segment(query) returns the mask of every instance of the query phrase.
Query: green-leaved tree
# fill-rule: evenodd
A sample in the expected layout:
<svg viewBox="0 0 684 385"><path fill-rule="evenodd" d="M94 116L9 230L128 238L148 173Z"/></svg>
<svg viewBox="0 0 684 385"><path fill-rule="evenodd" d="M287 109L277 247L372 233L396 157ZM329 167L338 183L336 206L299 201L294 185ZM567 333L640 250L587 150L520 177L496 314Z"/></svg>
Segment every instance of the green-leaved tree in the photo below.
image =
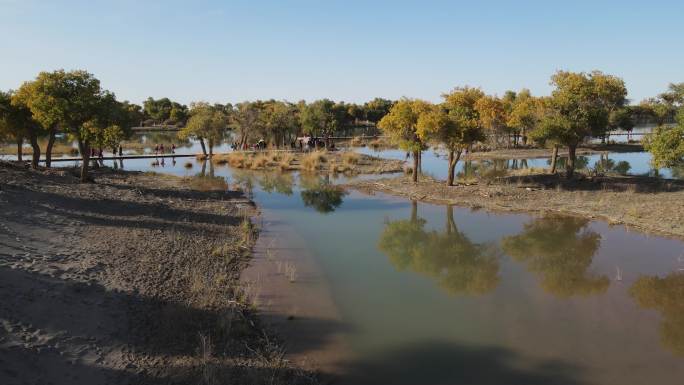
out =
<svg viewBox="0 0 684 385"><path fill-rule="evenodd" d="M381 119L378 125L385 135L389 136L391 141L404 150L413 154L413 181L417 183L420 156L425 147L425 143L419 134L418 123L421 114L429 112L432 107L428 102L416 99L408 99L404 98L399 101L391 108L390 112Z"/></svg>

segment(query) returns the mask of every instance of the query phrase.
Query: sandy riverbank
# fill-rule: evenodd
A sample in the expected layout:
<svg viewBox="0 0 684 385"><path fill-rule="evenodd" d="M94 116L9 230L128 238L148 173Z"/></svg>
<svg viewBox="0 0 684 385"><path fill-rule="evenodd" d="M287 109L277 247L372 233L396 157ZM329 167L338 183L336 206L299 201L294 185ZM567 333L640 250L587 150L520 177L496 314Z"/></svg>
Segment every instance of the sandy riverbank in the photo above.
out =
<svg viewBox="0 0 684 385"><path fill-rule="evenodd" d="M32 171L3 161L0 171L0 384L44 383L63 384L146 384L193 383L288 384L313 382L313 375L294 367L283 359L283 351L275 338L263 329L250 303L251 291L240 284L239 277L248 262L257 231L245 219L254 214L254 206L239 193L226 191L225 186L148 173L116 172L106 169L94 172L95 184L80 184L70 170Z"/></svg>
<svg viewBox="0 0 684 385"><path fill-rule="evenodd" d="M407 176L349 183L346 187L369 193L380 192L421 201L443 204L453 204L475 208L499 211L552 212L606 220L612 224L622 224L641 231L684 239L684 181L659 179L646 177L581 177L572 181L568 181L557 175L538 174L502 177L491 181L481 181L472 184L447 187L444 182L423 176L416 185Z"/></svg>

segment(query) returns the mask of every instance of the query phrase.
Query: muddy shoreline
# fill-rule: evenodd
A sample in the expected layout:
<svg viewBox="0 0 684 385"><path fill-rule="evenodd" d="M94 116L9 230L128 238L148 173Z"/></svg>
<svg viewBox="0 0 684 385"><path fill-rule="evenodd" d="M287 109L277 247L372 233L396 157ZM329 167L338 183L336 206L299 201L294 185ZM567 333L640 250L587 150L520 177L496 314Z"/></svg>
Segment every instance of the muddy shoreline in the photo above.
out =
<svg viewBox="0 0 684 385"><path fill-rule="evenodd" d="M684 181L674 180L662 180L646 177L581 177L573 181L567 181L559 175L538 174L505 177L490 181L481 180L475 183L446 187L445 182L422 176L416 185L406 176L348 183L345 187L369 194L378 192L424 202L443 204L451 204L478 209L505 212L552 213L581 216L586 218L603 220L612 225L621 225L646 233L680 239L684 239Z"/></svg>
<svg viewBox="0 0 684 385"><path fill-rule="evenodd" d="M257 231L248 218L256 212L253 204L237 191L226 191L226 186L151 173L113 171L105 168L93 173L95 183L81 184L71 169L33 171L15 163L0 162L0 317L0 384L42 383L65 384L162 384L177 383L305 384L317 382L315 373L295 367L284 358L284 351L277 338L262 326L252 302L252 293L241 284L240 275L249 263Z"/></svg>

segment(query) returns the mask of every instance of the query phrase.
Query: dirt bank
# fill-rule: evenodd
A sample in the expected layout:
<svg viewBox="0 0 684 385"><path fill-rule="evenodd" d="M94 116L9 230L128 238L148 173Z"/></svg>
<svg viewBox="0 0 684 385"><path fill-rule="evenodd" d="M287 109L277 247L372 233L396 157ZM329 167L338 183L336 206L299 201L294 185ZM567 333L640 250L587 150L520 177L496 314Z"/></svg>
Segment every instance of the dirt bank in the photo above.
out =
<svg viewBox="0 0 684 385"><path fill-rule="evenodd" d="M214 384L218 383L269 384L312 383L314 375L293 367L283 359L283 351L275 339L262 328L250 304L251 290L239 284L239 276L249 260L256 233L247 218L255 213L253 205L237 192L226 191L225 186L148 173L116 172L104 169L94 173L95 184L79 184L70 171L32 171L2 162L0 166L0 383L5 384Z"/></svg>
<svg viewBox="0 0 684 385"><path fill-rule="evenodd" d="M570 182L557 175L537 174L539 175L512 176L466 185L447 187L444 182L424 177L415 185L407 177L388 178L371 181L357 181L346 186L366 193L381 192L417 200L445 204L451 204L502 211L555 212L605 220L612 224L623 224L642 231L684 239L684 181L666 180L644 177L584 177Z"/></svg>

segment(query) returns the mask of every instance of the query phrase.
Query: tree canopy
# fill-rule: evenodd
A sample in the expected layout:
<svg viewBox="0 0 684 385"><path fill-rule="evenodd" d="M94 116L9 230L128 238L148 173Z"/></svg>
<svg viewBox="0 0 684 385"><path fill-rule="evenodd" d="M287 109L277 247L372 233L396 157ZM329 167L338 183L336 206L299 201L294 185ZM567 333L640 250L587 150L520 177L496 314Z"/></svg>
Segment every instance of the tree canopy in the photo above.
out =
<svg viewBox="0 0 684 385"><path fill-rule="evenodd" d="M432 107L428 102L416 99L408 99L404 98L394 104L389 113L382 118L378 124L379 128L397 145L402 149L413 153L414 158L413 179L415 183L417 180L419 154L424 150L425 144L419 133L418 124L418 120L422 114L430 111Z"/></svg>
<svg viewBox="0 0 684 385"><path fill-rule="evenodd" d="M433 107L420 116L418 122L418 134L424 142L431 141L444 145L448 152L448 172L447 185L450 186L454 184L455 168L462 153L476 142L484 140L485 135L476 106L478 102L484 95L483 91L473 88L465 87L454 89L451 93L443 95L444 101L441 105Z"/></svg>
<svg viewBox="0 0 684 385"><path fill-rule="evenodd" d="M194 138L200 141L204 154L207 155L205 144L206 139L209 151L208 152L209 156L213 155L213 147L226 137L230 123L229 116L221 106L212 106L205 102L192 103L190 109L190 117L185 127L183 127L179 133L179 138Z"/></svg>

